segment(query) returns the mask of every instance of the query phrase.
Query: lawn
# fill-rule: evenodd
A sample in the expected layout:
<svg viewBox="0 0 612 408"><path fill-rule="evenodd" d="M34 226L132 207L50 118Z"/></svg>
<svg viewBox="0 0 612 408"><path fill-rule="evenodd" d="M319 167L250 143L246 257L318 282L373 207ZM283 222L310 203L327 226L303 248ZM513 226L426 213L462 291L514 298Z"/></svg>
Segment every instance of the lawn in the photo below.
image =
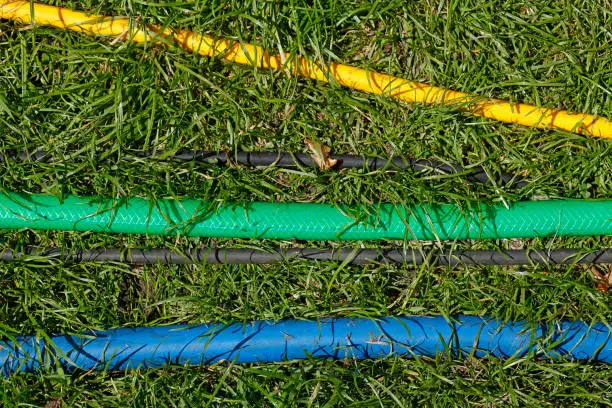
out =
<svg viewBox="0 0 612 408"><path fill-rule="evenodd" d="M449 107L412 105L262 69L237 66L162 46L132 44L41 27L27 27L0 20L0 154L42 148L54 158L44 163L22 162L0 163L0 189L37 193L152 197L193 197L218 200L302 201L332 203L445 203L510 202L540 198L612 198L612 142L559 131L533 129L470 116ZM394 314L485 315L506 320L552 322L562 319L612 322L610 296L597 290L590 266L470 267L355 266L298 261L266 266L128 266L116 263L39 262L0 263L0 335L77 333L85 329L286 318L307 319L335 316L373 317ZM612 118L612 3L589 1L386 0L230 1L151 2L132 0L48 2L82 10L133 17L137 24L151 23L222 35L327 61L337 61L466 92ZM603 365L533 359L458 359L442 354L434 359L391 358L375 361L297 361L269 364L181 367L113 373L66 373L59 370L0 379L3 406L192 406L196 405L429 406L612 406L612 370ZM429 158L522 175L529 183L519 190L496 185L468 183L464 175L440 176L410 172L347 170L337 171L262 169L153 160L124 161L121 157L143 151L171 154L182 149L293 151L307 152L305 137L328 145L334 153ZM0 232L0 249L40 245L66 248L125 247L193 248L200 245L271 247L309 245L302 242L150 237L23 230ZM592 248L612 246L610 237L475 242L397 242L384 245L470 249L575 247ZM319 247L340 246L331 242L316 242Z"/></svg>

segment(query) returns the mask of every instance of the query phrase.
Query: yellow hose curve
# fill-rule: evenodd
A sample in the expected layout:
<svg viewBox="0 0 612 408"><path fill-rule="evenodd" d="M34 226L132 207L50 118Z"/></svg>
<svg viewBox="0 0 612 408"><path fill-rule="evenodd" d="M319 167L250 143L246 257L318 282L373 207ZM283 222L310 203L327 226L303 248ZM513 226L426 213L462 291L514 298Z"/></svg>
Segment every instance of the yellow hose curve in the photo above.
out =
<svg viewBox="0 0 612 408"><path fill-rule="evenodd" d="M540 128L551 128L598 137L612 139L612 122L605 118L583 113L570 113L563 110L540 108L532 105L487 98L433 86L338 63L322 66L302 56L280 55L271 55L259 46L228 39L219 39L185 30L177 30L150 25L145 28L134 27L126 17L109 17L24 1L0 1L0 18L28 24L45 25L89 34L111 36L139 43L149 42L175 44L190 52L210 57L219 57L234 63L276 70L286 70L290 73L325 82L334 82L353 89L373 94L387 96L410 103L443 104L456 104L459 108L477 115L507 123L513 123Z"/></svg>

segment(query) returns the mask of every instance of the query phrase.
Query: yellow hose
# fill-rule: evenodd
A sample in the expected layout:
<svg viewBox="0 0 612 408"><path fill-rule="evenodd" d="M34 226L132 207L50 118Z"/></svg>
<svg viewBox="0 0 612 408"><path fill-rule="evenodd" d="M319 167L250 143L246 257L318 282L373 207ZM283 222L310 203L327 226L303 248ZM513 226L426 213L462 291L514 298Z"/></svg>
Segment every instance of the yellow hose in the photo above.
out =
<svg viewBox="0 0 612 408"><path fill-rule="evenodd" d="M109 17L84 13L63 8L21 1L0 1L0 18L8 19L27 24L46 25L89 34L111 36L139 43L147 42L175 44L190 52L210 57L219 57L235 63L277 70L286 70L290 73L325 82L334 82L353 89L373 94L387 96L410 103L419 102L429 104L456 104L460 108L476 115L504 122L544 128L552 128L592 136L612 139L612 122L605 118L583 113L571 113L562 110L541 108L531 105L486 98L425 84L338 63L322 66L302 56L270 55L259 46L226 39L217 40L212 37L185 30L177 30L150 25L145 28L134 27L126 17Z"/></svg>

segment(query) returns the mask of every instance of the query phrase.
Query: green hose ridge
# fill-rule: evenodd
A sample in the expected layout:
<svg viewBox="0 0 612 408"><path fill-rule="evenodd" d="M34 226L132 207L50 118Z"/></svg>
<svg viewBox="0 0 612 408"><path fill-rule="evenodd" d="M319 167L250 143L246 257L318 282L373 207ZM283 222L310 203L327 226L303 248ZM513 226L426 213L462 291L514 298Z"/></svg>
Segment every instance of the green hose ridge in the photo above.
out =
<svg viewBox="0 0 612 408"><path fill-rule="evenodd" d="M310 240L447 240L612 235L612 200L560 200L519 202L507 208L501 205L479 205L465 209L453 204L408 206L389 204L366 206L348 206L310 203L279 203L257 202L226 203L189 199L180 200L168 199L150 200L132 197L120 199L68 196L61 201L54 196L2 192L0 196L0 229L22 229L162 235L176 235L200 237L291 239Z"/></svg>

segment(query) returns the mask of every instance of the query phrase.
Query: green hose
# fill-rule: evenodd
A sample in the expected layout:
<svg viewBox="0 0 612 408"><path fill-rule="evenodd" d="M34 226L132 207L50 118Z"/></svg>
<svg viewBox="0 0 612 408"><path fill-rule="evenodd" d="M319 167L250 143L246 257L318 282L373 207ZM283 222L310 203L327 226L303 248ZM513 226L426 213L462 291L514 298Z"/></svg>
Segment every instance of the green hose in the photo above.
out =
<svg viewBox="0 0 612 408"><path fill-rule="evenodd" d="M571 236L612 235L612 200L580 200L532 201L516 203L508 209L501 205L482 205L469 208L461 208L455 205L420 205L411 207L388 204L372 206L340 206L306 203L218 203L213 201L164 199L152 200L137 198L112 199L97 197L68 196L62 202L54 196L8 193L0 193L0 229L22 229L78 231L207 237L319 240L397 240L410 239L433 240L520 238Z"/></svg>

